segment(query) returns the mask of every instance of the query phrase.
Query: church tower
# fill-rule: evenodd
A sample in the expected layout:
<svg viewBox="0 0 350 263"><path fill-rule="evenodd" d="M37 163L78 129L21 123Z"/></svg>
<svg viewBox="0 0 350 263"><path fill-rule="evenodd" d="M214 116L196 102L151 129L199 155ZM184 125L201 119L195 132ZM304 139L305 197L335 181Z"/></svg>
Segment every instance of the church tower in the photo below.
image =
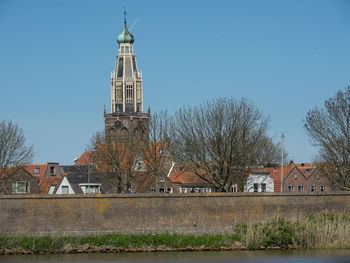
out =
<svg viewBox="0 0 350 263"><path fill-rule="evenodd" d="M105 133L109 138L118 140L120 136L132 133L139 135L147 136L150 114L148 113L143 113L143 91L142 74L138 70L133 46L134 40L134 36L128 31L126 20L126 12L124 9L124 29L117 39L119 47L115 69L111 76L111 113L106 113L106 108L104 112L105 126Z"/></svg>

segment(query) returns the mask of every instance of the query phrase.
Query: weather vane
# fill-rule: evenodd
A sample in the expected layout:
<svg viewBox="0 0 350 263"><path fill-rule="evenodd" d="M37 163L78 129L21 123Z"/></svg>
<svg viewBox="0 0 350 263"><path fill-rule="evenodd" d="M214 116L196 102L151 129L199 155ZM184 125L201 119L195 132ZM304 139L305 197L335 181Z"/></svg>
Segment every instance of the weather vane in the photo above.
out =
<svg viewBox="0 0 350 263"><path fill-rule="evenodd" d="M124 22L126 25L126 14L127 14L126 10L126 6L123 6L124 10Z"/></svg>

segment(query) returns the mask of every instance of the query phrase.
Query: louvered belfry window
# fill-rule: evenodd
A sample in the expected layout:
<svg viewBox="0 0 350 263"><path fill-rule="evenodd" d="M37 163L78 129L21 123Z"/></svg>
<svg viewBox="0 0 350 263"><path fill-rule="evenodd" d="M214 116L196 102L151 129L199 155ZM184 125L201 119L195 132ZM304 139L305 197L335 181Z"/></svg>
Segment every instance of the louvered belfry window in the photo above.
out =
<svg viewBox="0 0 350 263"><path fill-rule="evenodd" d="M133 91L133 84L131 83L127 83L126 86L126 103L132 103L133 101L134 96Z"/></svg>

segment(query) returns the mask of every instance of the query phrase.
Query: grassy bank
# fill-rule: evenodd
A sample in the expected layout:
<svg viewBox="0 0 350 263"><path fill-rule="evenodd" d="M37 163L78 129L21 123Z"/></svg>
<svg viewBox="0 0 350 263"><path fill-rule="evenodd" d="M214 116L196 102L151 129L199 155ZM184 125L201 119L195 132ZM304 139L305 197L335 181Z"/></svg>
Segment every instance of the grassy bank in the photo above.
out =
<svg viewBox="0 0 350 263"><path fill-rule="evenodd" d="M307 219L302 221L280 219L270 222L254 224L239 224L235 226L232 233L224 235L190 235L168 234L151 234L129 235L113 234L83 237L30 237L24 236L4 237L0 237L0 251L30 251L36 253L46 251L66 253L118 251L129 251L133 249L137 251L151 251L165 249L198 248L203 249L236 248L249 249L274 248L278 247L285 248L291 247L306 248L350 248L350 217L333 215L322 215L318 216L311 216Z"/></svg>

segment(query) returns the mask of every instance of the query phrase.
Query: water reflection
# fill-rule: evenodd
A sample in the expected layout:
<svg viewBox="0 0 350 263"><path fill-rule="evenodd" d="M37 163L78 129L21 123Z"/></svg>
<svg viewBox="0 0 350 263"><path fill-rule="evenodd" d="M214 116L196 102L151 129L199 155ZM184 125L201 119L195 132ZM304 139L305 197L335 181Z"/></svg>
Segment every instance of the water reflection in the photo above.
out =
<svg viewBox="0 0 350 263"><path fill-rule="evenodd" d="M214 252L188 252L166 253L142 253L108 254L87 254L65 255L43 255L9 256L0 256L0 262L16 262L20 263L25 262L57 263L61 262L70 263L88 263L92 262L97 263L113 262L124 263L137 263L156 262L179 263L210 263L208 262L231 263L241 262L248 263L272 263L276 262L297 263L314 263L332 262L341 263L350 262L350 250L342 249L344 250L325 250L283 251L236 251Z"/></svg>

